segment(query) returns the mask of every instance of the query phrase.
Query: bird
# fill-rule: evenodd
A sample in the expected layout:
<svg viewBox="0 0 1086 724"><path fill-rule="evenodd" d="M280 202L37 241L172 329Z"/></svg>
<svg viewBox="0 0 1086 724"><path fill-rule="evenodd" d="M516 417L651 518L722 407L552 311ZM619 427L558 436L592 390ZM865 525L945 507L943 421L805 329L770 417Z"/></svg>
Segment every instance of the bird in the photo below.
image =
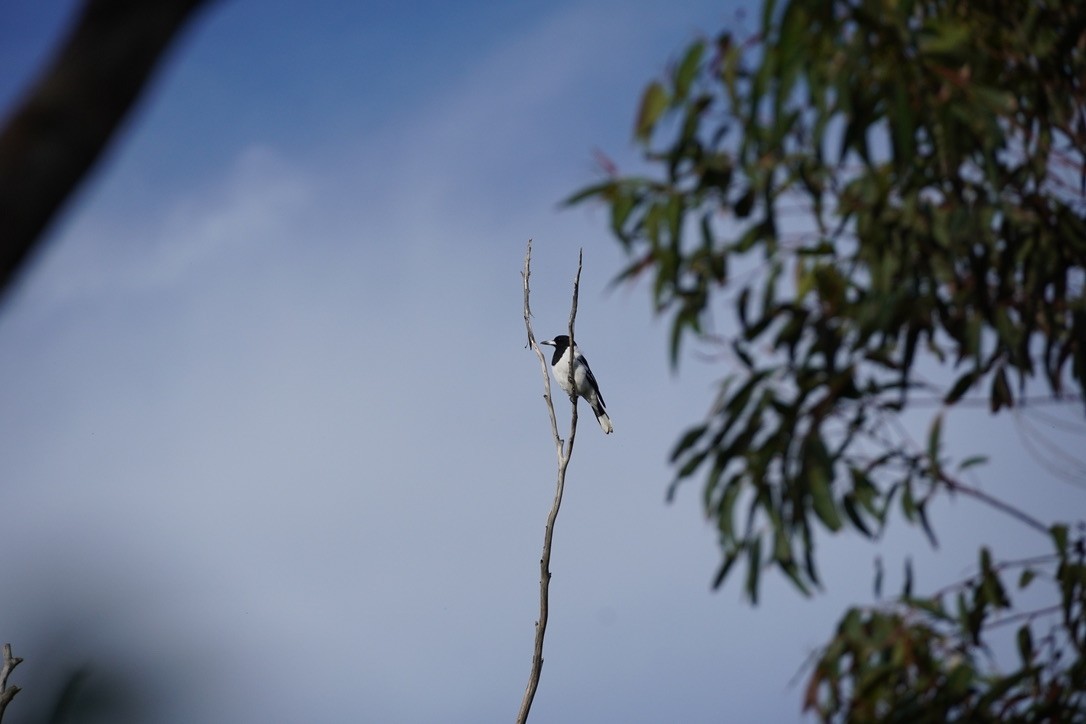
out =
<svg viewBox="0 0 1086 724"><path fill-rule="evenodd" d="M572 394L569 381L569 366L572 358L574 366L574 382L577 394L589 403L604 433L609 435L613 430L613 425L605 409L605 402L600 392L598 383L579 347L575 345L571 356L569 336L563 334L540 342L540 344L556 347L550 363L560 388L568 394Z"/></svg>

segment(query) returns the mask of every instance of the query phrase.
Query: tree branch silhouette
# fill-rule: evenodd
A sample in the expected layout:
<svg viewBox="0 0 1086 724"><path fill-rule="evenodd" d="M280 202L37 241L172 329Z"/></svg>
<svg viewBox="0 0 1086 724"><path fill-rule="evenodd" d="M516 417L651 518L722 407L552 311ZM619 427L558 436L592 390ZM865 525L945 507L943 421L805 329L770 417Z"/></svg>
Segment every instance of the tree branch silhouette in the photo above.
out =
<svg viewBox="0 0 1086 724"><path fill-rule="evenodd" d="M0 132L0 244L0 295L7 289L66 200L97 161L136 102L169 45L195 10L209 0L86 0L76 23L45 70Z"/></svg>

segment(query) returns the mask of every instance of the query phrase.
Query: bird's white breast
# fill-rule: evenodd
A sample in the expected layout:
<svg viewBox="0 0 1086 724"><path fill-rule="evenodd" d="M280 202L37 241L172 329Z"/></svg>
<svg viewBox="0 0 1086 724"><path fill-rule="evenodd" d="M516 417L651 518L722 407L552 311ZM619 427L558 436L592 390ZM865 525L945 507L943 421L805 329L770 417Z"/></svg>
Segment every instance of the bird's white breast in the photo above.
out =
<svg viewBox="0 0 1086 724"><path fill-rule="evenodd" d="M569 386L569 367L572 357L572 349L564 354L554 366L554 371L555 377L560 387L567 395L572 393ZM579 393L583 395L588 385L587 384L586 374L583 366L577 365L574 372L575 383Z"/></svg>

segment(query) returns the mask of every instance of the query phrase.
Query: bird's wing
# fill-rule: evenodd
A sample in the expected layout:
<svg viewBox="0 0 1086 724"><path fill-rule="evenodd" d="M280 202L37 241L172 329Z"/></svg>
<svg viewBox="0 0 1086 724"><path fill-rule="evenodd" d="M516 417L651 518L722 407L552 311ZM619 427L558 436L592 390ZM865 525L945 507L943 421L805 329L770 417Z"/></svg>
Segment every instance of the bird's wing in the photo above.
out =
<svg viewBox="0 0 1086 724"><path fill-rule="evenodd" d="M586 358L582 355L578 354L577 359L578 363L584 368L586 375L588 381L596 395L602 408L606 406L595 377L591 370Z"/></svg>

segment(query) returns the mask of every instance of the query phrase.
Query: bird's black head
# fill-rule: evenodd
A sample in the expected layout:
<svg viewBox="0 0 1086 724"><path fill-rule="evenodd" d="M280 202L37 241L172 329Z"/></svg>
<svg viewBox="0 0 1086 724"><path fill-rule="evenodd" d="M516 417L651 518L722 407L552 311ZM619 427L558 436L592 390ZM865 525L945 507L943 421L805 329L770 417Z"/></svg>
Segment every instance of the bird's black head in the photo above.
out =
<svg viewBox="0 0 1086 724"><path fill-rule="evenodd" d="M569 348L569 336L564 334L555 337L551 340L544 340L540 342L540 344L552 346L556 348L556 352L560 354Z"/></svg>
<svg viewBox="0 0 1086 724"><path fill-rule="evenodd" d="M555 347L555 351L552 360L552 365L557 363L565 353L569 347L569 336L564 334L556 336L551 340L544 340L539 343Z"/></svg>

